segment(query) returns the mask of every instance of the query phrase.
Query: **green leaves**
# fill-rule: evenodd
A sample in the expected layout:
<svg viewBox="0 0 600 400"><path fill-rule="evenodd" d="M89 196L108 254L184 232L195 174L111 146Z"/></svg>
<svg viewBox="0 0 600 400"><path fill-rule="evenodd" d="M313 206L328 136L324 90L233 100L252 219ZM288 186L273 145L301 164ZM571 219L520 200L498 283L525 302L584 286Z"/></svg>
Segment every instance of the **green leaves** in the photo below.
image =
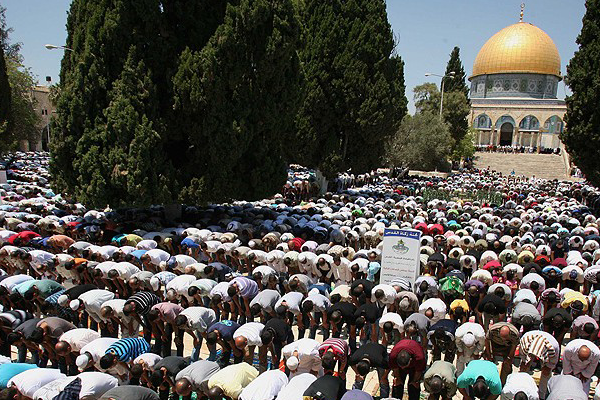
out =
<svg viewBox="0 0 600 400"><path fill-rule="evenodd" d="M179 201L202 203L240 198L251 200L268 196L280 189L285 179L286 163L281 153L292 134L299 96L300 70L297 52L301 30L294 5L288 0L233 0L225 2L213 0L131 1L74 0L69 14L67 47L73 48L63 60L58 98L59 117L55 129L59 138L53 145L51 168L57 190L74 193L77 200L96 206L138 206Z"/></svg>
<svg viewBox="0 0 600 400"><path fill-rule="evenodd" d="M356 173L368 171L381 165L387 139L394 134L407 110L407 102L404 93L403 61L393 54L395 45L385 9L385 2L381 0L324 1L306 0L302 15L304 26L304 46L301 52L301 58L305 80L304 91L305 96L296 119L297 133L287 152L291 161L318 168L327 176L332 176L337 172L351 169Z"/></svg>
<svg viewBox="0 0 600 400"><path fill-rule="evenodd" d="M600 0L587 0L586 4L587 10L583 20L583 26L577 41L580 47L567 66L567 82L572 91L572 95L566 98L567 110L565 117L566 129L560 136L574 162L581 170L589 181L596 186L600 185L600 160L598 156L598 148L600 148L600 134L598 130L600 123L600 112L597 106L600 101Z"/></svg>

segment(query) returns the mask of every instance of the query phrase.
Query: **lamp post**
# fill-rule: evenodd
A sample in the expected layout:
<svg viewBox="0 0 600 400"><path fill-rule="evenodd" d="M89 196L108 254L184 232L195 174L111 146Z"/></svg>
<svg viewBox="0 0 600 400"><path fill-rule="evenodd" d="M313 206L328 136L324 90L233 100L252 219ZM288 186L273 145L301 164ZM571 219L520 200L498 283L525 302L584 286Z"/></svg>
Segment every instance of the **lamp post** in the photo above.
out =
<svg viewBox="0 0 600 400"><path fill-rule="evenodd" d="M73 49L63 46L56 45L50 44L45 44L44 47L49 50L64 49L62 50L69 51L73 51Z"/></svg>
<svg viewBox="0 0 600 400"><path fill-rule="evenodd" d="M445 75L441 75L432 73L425 73L425 76L434 76L441 77L441 92L440 109L439 113L440 119L441 121L442 117L443 105L444 92L445 78L454 78L455 74L455 72L453 71Z"/></svg>

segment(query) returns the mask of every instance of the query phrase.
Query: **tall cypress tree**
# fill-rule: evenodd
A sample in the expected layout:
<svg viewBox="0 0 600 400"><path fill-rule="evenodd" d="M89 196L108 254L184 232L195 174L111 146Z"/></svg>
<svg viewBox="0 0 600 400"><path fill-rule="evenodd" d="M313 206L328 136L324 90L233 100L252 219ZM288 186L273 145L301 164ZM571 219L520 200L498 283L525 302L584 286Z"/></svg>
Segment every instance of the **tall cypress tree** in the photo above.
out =
<svg viewBox="0 0 600 400"><path fill-rule="evenodd" d="M189 201L224 200L230 198L256 199L275 193L285 181L286 162L283 157L283 149L290 137L297 108L300 77L297 50L300 37L300 25L292 2L285 0L243 0L228 6L224 20L206 46L199 51L185 50L180 59L179 69L174 79L176 116L186 129L190 145L185 153L189 164L181 177L190 183L183 186L183 199Z"/></svg>
<svg viewBox="0 0 600 400"><path fill-rule="evenodd" d="M448 73L454 72L454 78L448 78L445 83L444 92L450 92L459 91L463 93L468 100L469 93L469 89L466 83L466 74L464 69L463 64L460 58L460 48L456 46L453 49L450 55L445 74L450 74Z"/></svg>
<svg viewBox="0 0 600 400"><path fill-rule="evenodd" d="M449 130L454 141L454 148L456 148L466 135L468 130L468 117L470 110L469 90L466 84L466 76L462 62L460 58L460 48L455 46L450 55L445 74L447 75L454 71L453 77L445 78L444 89L444 102L453 106L444 108L443 117L445 122L449 125Z"/></svg>
<svg viewBox="0 0 600 400"><path fill-rule="evenodd" d="M168 1L152 0L73 0L67 23L67 47L74 50L65 52L61 72L61 83L51 165L55 188L73 194L77 200L94 206L137 205L184 200L192 202L220 201L235 198L253 199L273 194L284 183L286 163L281 154L286 139L290 135L296 110L299 77L298 46L300 27L293 4L288 0L172 0Z"/></svg>
<svg viewBox="0 0 600 400"><path fill-rule="evenodd" d="M351 168L356 173L367 171L382 165L385 143L397 130L401 121L407 110L402 60L395 52L394 38L387 16L384 0L306 0L303 8L304 34L305 42L301 54L305 79L305 97L297 118L297 139L289 147L291 159L306 165L319 168L327 176L332 176L337 172Z"/></svg>
<svg viewBox="0 0 600 400"><path fill-rule="evenodd" d="M600 159L597 152L600 147L600 134L598 130L600 123L600 112L597 107L600 102L600 0L587 0L582 29L577 39L579 49L569 63L567 67L567 83L572 91L572 95L566 98L567 110L565 117L566 129L560 136L574 162L591 182L597 186L600 185Z"/></svg>

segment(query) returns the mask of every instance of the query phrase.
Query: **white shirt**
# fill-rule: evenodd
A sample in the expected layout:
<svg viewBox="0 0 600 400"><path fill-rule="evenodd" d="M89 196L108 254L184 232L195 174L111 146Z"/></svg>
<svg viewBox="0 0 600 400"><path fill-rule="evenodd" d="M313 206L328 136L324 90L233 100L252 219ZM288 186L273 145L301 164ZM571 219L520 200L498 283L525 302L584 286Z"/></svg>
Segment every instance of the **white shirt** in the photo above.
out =
<svg viewBox="0 0 600 400"><path fill-rule="evenodd" d="M275 310L285 301L288 307L288 311L296 315L301 313L300 307L301 303L304 298L303 294L299 292L289 292L280 298L275 305Z"/></svg>
<svg viewBox="0 0 600 400"><path fill-rule="evenodd" d="M303 400L303 394L306 390L317 378L317 377L312 374L308 373L303 373L295 376L290 379L288 384L278 393L277 397L278 399L293 400Z"/></svg>
<svg viewBox="0 0 600 400"><path fill-rule="evenodd" d="M271 400L275 398L282 388L288 384L288 378L285 373L279 370L271 370L262 373L245 387L239 397L239 400Z"/></svg>
<svg viewBox="0 0 600 400"><path fill-rule="evenodd" d="M385 305L386 304L393 304L396 299L397 293L394 287L390 285L386 284L378 284L372 288L371 294L372 292L371 300L373 303L380 302ZM380 300L378 301L375 296L375 292L378 290L383 290L385 296Z"/></svg>
<svg viewBox="0 0 600 400"><path fill-rule="evenodd" d="M314 371L319 371L321 368L321 361L318 349L321 343L313 339L306 338L302 338L287 345L282 348L282 354L286 359L294 355L294 352L298 352L297 357L299 361L298 368L289 375L294 376L304 373Z"/></svg>
<svg viewBox="0 0 600 400"><path fill-rule="evenodd" d="M79 354L89 353L92 357L93 362L97 363L102 356L104 356L107 350L112 344L116 343L116 342L121 339L113 338L102 337L95 340L82 347Z"/></svg>
<svg viewBox="0 0 600 400"><path fill-rule="evenodd" d="M157 362L163 359L162 358L162 357L154 353L145 353L140 355L133 360L133 364L141 364L145 366L147 368L152 369Z"/></svg>
<svg viewBox="0 0 600 400"><path fill-rule="evenodd" d="M8 383L8 387L14 385L23 396L33 398L36 391L43 386L50 382L66 377L66 375L62 373L57 369L45 368L37 368L22 372L12 378Z"/></svg>
<svg viewBox="0 0 600 400"><path fill-rule="evenodd" d="M28 275L20 274L18 275L12 276L1 281L0 285L4 287L10 292L12 292L12 289L16 286L24 282L31 280L35 279L34 278Z"/></svg>
<svg viewBox="0 0 600 400"><path fill-rule="evenodd" d="M167 252L163 250L159 249L153 249L148 251L144 254L147 255L150 259L150 263L155 266L158 266L161 262L165 262L170 258L170 254Z"/></svg>
<svg viewBox="0 0 600 400"><path fill-rule="evenodd" d="M120 262L116 264L115 264L112 269L117 270L118 274L119 272L119 277L125 280L126 280L130 279L132 275L141 271L138 267L128 262Z"/></svg>
<svg viewBox="0 0 600 400"><path fill-rule="evenodd" d="M108 272L113 269L116 264L115 262L111 261L104 261L95 266L95 269L101 271L104 278L107 278Z"/></svg>
<svg viewBox="0 0 600 400"><path fill-rule="evenodd" d="M144 250L149 250L156 249L157 247L157 242L153 240L149 239L145 239L145 240L140 241L136 246L137 249Z"/></svg>
<svg viewBox="0 0 600 400"><path fill-rule="evenodd" d="M221 296L223 302L227 302L231 301L231 297L227 294L227 291L229 287L229 282L220 282L212 288L210 292L210 296L211 298L215 295L217 294Z"/></svg>
<svg viewBox="0 0 600 400"><path fill-rule="evenodd" d="M255 322L249 322L239 327L234 333L233 336L234 341L237 337L244 336L247 340L248 346L262 346L261 334L265 326L261 323Z"/></svg>
<svg viewBox="0 0 600 400"><path fill-rule="evenodd" d="M447 310L446 303L445 305L444 301L438 298L429 298L422 303L419 307L419 313L424 314L430 307L433 311L433 316L431 319L431 324L434 324L440 320L445 318Z"/></svg>
<svg viewBox="0 0 600 400"><path fill-rule="evenodd" d="M191 283L197 280L194 275L179 275L170 281L166 286L166 291L173 289L177 294L181 295L188 296L188 288L190 287Z"/></svg>
<svg viewBox="0 0 600 400"><path fill-rule="evenodd" d="M94 289L80 295L78 298L84 305L85 308L89 315L97 322L101 322L100 315L100 311L103 304L108 301L113 299L115 296L115 294L107 290L101 289Z"/></svg>
<svg viewBox="0 0 600 400"><path fill-rule="evenodd" d="M100 334L93 330L86 328L78 328L70 330L64 333L59 337L59 341L64 341L68 343L71 347L72 351L79 352L82 347L90 343L96 339L100 338Z"/></svg>
<svg viewBox="0 0 600 400"><path fill-rule="evenodd" d="M390 322L393 324L394 328L400 332L403 332L404 328L404 323L400 315L394 312L388 312L385 314L383 314L379 321L379 326L382 330L385 323Z"/></svg>
<svg viewBox="0 0 600 400"><path fill-rule="evenodd" d="M513 400L515 394L521 391L525 393L528 397L528 400L539 400L538 386L532 376L524 372L516 372L511 374L507 378L506 383L502 389L501 400Z"/></svg>

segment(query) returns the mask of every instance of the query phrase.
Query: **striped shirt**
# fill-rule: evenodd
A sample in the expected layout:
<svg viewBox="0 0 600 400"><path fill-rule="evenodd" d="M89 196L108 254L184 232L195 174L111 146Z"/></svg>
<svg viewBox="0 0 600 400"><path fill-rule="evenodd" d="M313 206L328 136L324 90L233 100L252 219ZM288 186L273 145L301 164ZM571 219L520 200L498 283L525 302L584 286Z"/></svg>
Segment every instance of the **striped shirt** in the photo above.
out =
<svg viewBox="0 0 600 400"><path fill-rule="evenodd" d="M159 297L154 294L150 292L145 291L141 291L136 293L127 299L127 303L133 302L136 307L135 309L137 314L141 316L147 314L153 306L161 302Z"/></svg>
<svg viewBox="0 0 600 400"><path fill-rule="evenodd" d="M557 364L560 353L560 348L558 343L553 336L546 332L537 330L538 331L529 331L521 338L520 343L521 354L525 356L525 363L531 361L533 357L535 357L541 360L543 364Z"/></svg>
<svg viewBox="0 0 600 400"><path fill-rule="evenodd" d="M15 328L27 320L34 318L31 313L21 310L12 310L6 312L0 313L0 318L8 323L13 330Z"/></svg>
<svg viewBox="0 0 600 400"><path fill-rule="evenodd" d="M116 355L118 360L124 362L128 362L136 358L140 355L146 353L150 351L150 345L145 339L141 338L123 338L114 343L107 349L105 354L112 354Z"/></svg>
<svg viewBox="0 0 600 400"><path fill-rule="evenodd" d="M230 282L230 286L235 283L238 287L240 296L244 298L251 299L255 297L258 293L258 286L256 282L248 278L244 277L237 277Z"/></svg>
<svg viewBox="0 0 600 400"><path fill-rule="evenodd" d="M331 338L324 341L318 348L319 354L322 357L324 353L330 350L332 351L338 360L342 363L346 362L347 357L350 353L349 345L345 340L337 338Z"/></svg>

